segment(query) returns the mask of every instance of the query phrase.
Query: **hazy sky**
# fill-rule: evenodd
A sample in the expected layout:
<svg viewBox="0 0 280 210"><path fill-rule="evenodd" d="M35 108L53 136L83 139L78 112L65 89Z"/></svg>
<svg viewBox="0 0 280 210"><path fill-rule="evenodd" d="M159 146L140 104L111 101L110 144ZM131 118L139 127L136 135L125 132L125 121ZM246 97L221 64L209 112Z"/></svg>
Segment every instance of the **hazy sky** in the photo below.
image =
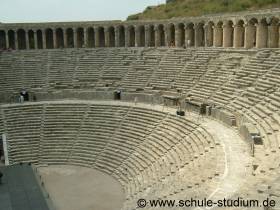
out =
<svg viewBox="0 0 280 210"><path fill-rule="evenodd" d="M140 12L144 10L147 6L160 4L165 2L165 0L0 0L0 22L8 23L9 22L39 22L62 21L103 20L122 20L126 19L128 15Z"/></svg>

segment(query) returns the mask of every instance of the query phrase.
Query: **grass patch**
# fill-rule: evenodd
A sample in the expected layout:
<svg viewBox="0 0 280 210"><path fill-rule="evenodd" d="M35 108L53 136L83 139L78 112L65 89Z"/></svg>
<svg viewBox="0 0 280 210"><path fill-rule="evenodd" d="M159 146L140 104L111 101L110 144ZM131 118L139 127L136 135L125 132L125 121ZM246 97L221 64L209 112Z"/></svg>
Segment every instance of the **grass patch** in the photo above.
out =
<svg viewBox="0 0 280 210"><path fill-rule="evenodd" d="M153 7L147 7L143 13L136 14L132 15L127 18L129 20L154 19L166 19L174 17L180 17L201 16L207 14L235 12L249 10L254 10L272 8L280 8L280 0L175 0L175 1L157 6Z"/></svg>

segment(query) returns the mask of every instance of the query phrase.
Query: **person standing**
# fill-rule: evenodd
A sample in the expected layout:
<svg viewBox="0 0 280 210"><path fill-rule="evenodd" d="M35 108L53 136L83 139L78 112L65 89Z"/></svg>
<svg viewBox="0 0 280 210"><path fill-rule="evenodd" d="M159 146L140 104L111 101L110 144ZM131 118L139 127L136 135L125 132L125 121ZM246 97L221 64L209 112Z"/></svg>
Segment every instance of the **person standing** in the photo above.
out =
<svg viewBox="0 0 280 210"><path fill-rule="evenodd" d="M2 184L2 180L3 174L0 170L0 186Z"/></svg>

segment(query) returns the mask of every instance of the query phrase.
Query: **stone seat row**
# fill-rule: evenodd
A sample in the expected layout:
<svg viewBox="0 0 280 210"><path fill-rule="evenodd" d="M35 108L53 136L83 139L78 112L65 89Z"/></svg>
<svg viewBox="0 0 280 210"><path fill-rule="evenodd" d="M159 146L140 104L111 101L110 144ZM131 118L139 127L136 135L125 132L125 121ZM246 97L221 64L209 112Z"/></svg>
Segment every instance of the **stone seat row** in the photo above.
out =
<svg viewBox="0 0 280 210"><path fill-rule="evenodd" d="M7 88L10 92L16 91L22 88L34 88L53 89L74 88L76 85L81 87L90 85L93 86L93 84L87 84L87 81L96 82L105 80L122 80L126 78L125 84L132 84L136 80L133 76L131 81L126 75L131 71L128 69L134 69L137 61L136 57L144 60L150 56L149 52L144 50L140 54L133 52L122 51L129 59L123 61L123 56L118 56L119 50L89 51L77 50L54 50L39 53L33 52L15 52L12 57L9 53L3 53L0 58L1 79L3 77L3 87ZM189 54L181 50L182 53L173 55L172 51L163 50L158 56L162 61L148 64L148 69L144 70L147 67L142 67L143 75L150 74L150 77L144 77L139 87L143 88L150 81L151 84L168 87L175 78L174 70L180 73L183 66L185 66L185 56ZM156 76L158 74L165 78L164 82L160 83ZM200 65L201 61L198 59L195 63L194 72L196 67ZM18 54L17 65L13 65L13 60ZM84 64L85 57L89 58ZM89 55L85 56L86 51ZM147 66L146 63L142 66ZM155 74L151 73L155 71Z"/></svg>
<svg viewBox="0 0 280 210"><path fill-rule="evenodd" d="M216 169L217 156L213 141L205 129L198 129L200 125L176 116L146 109L123 107L117 116L114 112L120 107L96 105L92 106L69 104L57 104L57 111L54 104L47 104L15 105L2 108L4 122L7 134L11 163L26 162L33 162L37 164L76 164L96 168L107 173L112 174L124 183L129 194L128 198L132 199L136 195L148 189L168 189L168 184L161 184L174 181L170 176L185 168L198 173L200 167L207 169L206 176L196 180L189 180L189 186L195 186L208 177L213 177L218 173ZM33 132L32 124L38 121L38 113L41 118L36 135L26 132L8 121L7 117L18 116L19 112L22 117L27 116L26 131L30 123ZM102 112L106 113L111 112L112 126L113 130L104 123L105 129L101 126L94 125L94 116L102 116ZM179 189L175 188L169 191L173 193ZM56 135L47 132L50 128ZM134 120L127 118L129 116L135 116ZM17 132L22 135L9 135ZM100 133L91 128L100 129ZM109 114L106 122L110 123ZM48 116L57 116L58 120L54 118ZM149 131L144 135L143 130ZM127 135L120 135L126 131ZM23 108L24 112L19 107L31 107ZM70 122L62 124L58 122ZM96 121L99 125L102 121ZM146 125L151 126L147 130ZM70 114L72 109L72 119ZM124 127L123 131L119 128ZM34 114L34 118L30 117Z"/></svg>

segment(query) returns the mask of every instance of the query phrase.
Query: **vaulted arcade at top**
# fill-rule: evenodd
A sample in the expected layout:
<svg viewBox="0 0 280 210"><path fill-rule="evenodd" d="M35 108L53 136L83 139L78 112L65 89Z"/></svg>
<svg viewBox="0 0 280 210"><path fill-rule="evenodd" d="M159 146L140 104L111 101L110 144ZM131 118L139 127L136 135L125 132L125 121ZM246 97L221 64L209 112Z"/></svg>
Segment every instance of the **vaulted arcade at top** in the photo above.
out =
<svg viewBox="0 0 280 210"><path fill-rule="evenodd" d="M280 28L279 26L280 10L266 10L252 13L237 13L233 15L221 15L174 19L154 21L113 21L91 22L75 22L53 23L42 23L0 24L0 49L41 49L95 47L161 47L165 46L188 47L223 47L244 48L248 49L253 48L280 48Z"/></svg>

